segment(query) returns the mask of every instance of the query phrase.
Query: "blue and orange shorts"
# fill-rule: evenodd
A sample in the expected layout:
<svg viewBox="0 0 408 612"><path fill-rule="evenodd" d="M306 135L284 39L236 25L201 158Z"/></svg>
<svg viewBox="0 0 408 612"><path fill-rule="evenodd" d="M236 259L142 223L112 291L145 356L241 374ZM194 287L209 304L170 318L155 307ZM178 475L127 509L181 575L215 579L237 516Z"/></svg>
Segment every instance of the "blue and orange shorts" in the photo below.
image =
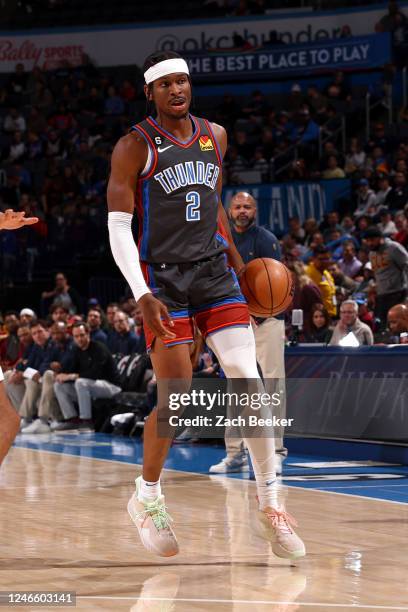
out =
<svg viewBox="0 0 408 612"><path fill-rule="evenodd" d="M146 282L155 297L162 301L167 307L174 324L170 331L176 334L176 338L163 341L166 346L172 346L177 344L190 343L194 342L194 321L204 338L221 329L231 327L247 327L250 323L249 311L244 297L241 292L238 280L233 269L229 267L225 253L220 253L210 258L196 262L171 264L166 263L158 264L141 263ZM149 328L144 325L147 349L150 350L155 337Z"/></svg>

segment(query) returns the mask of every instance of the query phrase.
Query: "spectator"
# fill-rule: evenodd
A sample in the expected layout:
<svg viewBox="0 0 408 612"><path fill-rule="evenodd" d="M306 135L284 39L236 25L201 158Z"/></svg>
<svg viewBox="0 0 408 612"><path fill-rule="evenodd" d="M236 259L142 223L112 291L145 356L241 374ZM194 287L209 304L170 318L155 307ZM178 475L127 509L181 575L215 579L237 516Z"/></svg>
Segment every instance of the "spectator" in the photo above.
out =
<svg viewBox="0 0 408 612"><path fill-rule="evenodd" d="M120 310L117 310L114 315L114 330L110 334L108 338L107 345L112 354L129 355L136 352L143 353L143 347L139 337L134 333L136 332L130 330L129 319L125 312Z"/></svg>
<svg viewBox="0 0 408 612"><path fill-rule="evenodd" d="M377 211L380 207L386 205L386 200L388 196L392 189L390 182L389 176L386 174L380 174L378 181L378 190L376 194L376 207Z"/></svg>
<svg viewBox="0 0 408 612"><path fill-rule="evenodd" d="M27 137L27 145L26 156L29 161L33 161L42 158L44 148L44 144L37 132L33 131L34 130L29 130Z"/></svg>
<svg viewBox="0 0 408 612"><path fill-rule="evenodd" d="M343 230L339 222L339 213L336 211L330 211L327 215L326 220L321 224L320 228L323 232L323 238L326 243L331 240L334 240L332 235L335 231L340 233L340 237L343 233Z"/></svg>
<svg viewBox="0 0 408 612"><path fill-rule="evenodd" d="M397 232L392 236L392 239L399 243L407 249L408 249L408 220L405 212L400 211L396 213L394 220Z"/></svg>
<svg viewBox="0 0 408 612"><path fill-rule="evenodd" d="M23 94L26 92L28 75L24 72L24 66L22 63L18 63L15 67L15 71L9 78L6 86L8 91L12 98L16 100L21 101Z"/></svg>
<svg viewBox="0 0 408 612"><path fill-rule="evenodd" d="M315 248L312 261L306 268L306 273L319 289L321 293L323 305L324 305L328 313L332 317L336 315L335 282L328 269L331 259L329 250L322 245Z"/></svg>
<svg viewBox="0 0 408 612"><path fill-rule="evenodd" d="M388 310L387 319L388 328L392 337L389 338L389 343L400 343L400 334L408 332L408 306L405 304L397 304Z"/></svg>
<svg viewBox="0 0 408 612"><path fill-rule="evenodd" d="M345 163L345 170L346 174L352 174L358 171L363 169L366 163L366 154L358 138L354 137L355 138L351 138L349 151L346 156Z"/></svg>
<svg viewBox="0 0 408 612"><path fill-rule="evenodd" d="M408 253L404 247L398 243L383 237L381 230L376 227L368 229L365 234L365 240L370 250L370 260L375 276L377 297L376 302L375 313L380 322L381 330L385 327L388 310L393 306L404 302L407 293Z"/></svg>
<svg viewBox="0 0 408 612"><path fill-rule="evenodd" d="M380 210L380 221L378 224L378 226L385 237L390 237L396 233L396 227L394 221L392 220L392 216L390 211L386 209Z"/></svg>
<svg viewBox="0 0 408 612"><path fill-rule="evenodd" d="M376 203L377 198L373 190L369 188L369 184L368 179L364 178L359 181L359 185L357 197L357 207L354 212L354 216L358 217L362 215L369 215L375 213L377 204Z"/></svg>
<svg viewBox="0 0 408 612"><path fill-rule="evenodd" d="M95 342L99 342L107 345L107 336L105 332L101 329L102 321L101 314L99 310L95 308L91 308L88 313L87 318L87 323L89 328L91 340Z"/></svg>
<svg viewBox="0 0 408 612"><path fill-rule="evenodd" d="M7 393L12 403L22 418L22 431L31 423L36 412L37 401L41 398L42 392L42 377L48 368L52 357L54 347L48 330L47 325L44 321L39 320L31 323L30 327L34 345L27 360L23 363L19 363L16 367L15 371L9 372L6 378L6 387ZM50 393L50 384L47 385L47 392Z"/></svg>
<svg viewBox="0 0 408 612"><path fill-rule="evenodd" d="M23 116L16 107L12 107L9 111L5 118L3 126L3 131L10 133L18 131L23 133L26 129L26 122Z"/></svg>
<svg viewBox="0 0 408 612"><path fill-rule="evenodd" d="M364 323L362 323L358 317L358 303L352 300L346 300L341 304L340 311L340 320L336 325L329 343L330 346L336 346L341 345L342 340L351 333L356 337L360 345L372 345L374 340L372 332L369 326Z"/></svg>
<svg viewBox="0 0 408 612"><path fill-rule="evenodd" d="M327 345L331 335L330 324L331 326L331 321L327 311L321 303L315 303L305 320L305 331L302 340L307 343L322 343Z"/></svg>
<svg viewBox="0 0 408 612"><path fill-rule="evenodd" d="M14 311L9 311L5 313L4 322L4 326L7 333L7 337L0 341L0 365L4 371L6 371L14 367L21 356L21 349L17 333L19 322L17 313Z"/></svg>
<svg viewBox="0 0 408 612"><path fill-rule="evenodd" d="M348 295L356 289L357 283L351 278L343 273L339 267L338 262L332 261L328 267L328 270L332 276L334 280L336 286L336 290L341 289L347 292L342 295Z"/></svg>
<svg viewBox="0 0 408 612"><path fill-rule="evenodd" d="M69 366L65 365L62 372L57 374L54 388L64 419L53 427L55 431L79 430L79 432L86 432L93 431L92 410L92 400L98 398L110 398L118 394L121 390L118 384L118 373L112 355L105 345L91 340L89 328L86 323L76 323L73 328L73 334L74 346ZM74 405L76 401L79 406L79 419Z"/></svg>
<svg viewBox="0 0 408 612"><path fill-rule="evenodd" d="M17 363L21 362L24 363L29 357L34 346L30 326L27 322L19 325L17 332L18 337L20 345L20 351L21 357Z"/></svg>
<svg viewBox="0 0 408 612"><path fill-rule="evenodd" d="M293 238L294 238L296 242L303 243L305 238L305 229L302 228L299 217L296 216L288 218L288 222L289 230L288 234Z"/></svg>
<svg viewBox="0 0 408 612"><path fill-rule="evenodd" d="M291 270L294 281L295 288L292 305L291 309L301 309L304 313L304 319L307 320L311 319L312 311L316 303L321 303L322 300L320 291L316 284L307 276L304 264L300 261L287 262L287 266Z"/></svg>
<svg viewBox="0 0 408 612"><path fill-rule="evenodd" d="M33 321L37 319L36 313L31 309L29 308L23 308L20 312L19 318L20 322L20 325L30 325Z"/></svg>
<svg viewBox="0 0 408 612"><path fill-rule="evenodd" d="M50 308L51 321L54 323L62 322L66 324L67 324L69 316L69 311L66 307L56 304Z"/></svg>
<svg viewBox="0 0 408 612"><path fill-rule="evenodd" d="M310 247L312 241L312 237L315 232L318 232L318 224L316 220L316 219L311 217L311 218L306 219L303 225L305 234L304 235L304 241L303 241L305 246Z"/></svg>
<svg viewBox="0 0 408 612"><path fill-rule="evenodd" d="M348 277L353 278L359 274L362 266L362 262L356 257L355 246L353 242L349 240L343 242L342 248L343 250L343 255L338 264L341 271Z"/></svg>
<svg viewBox="0 0 408 612"><path fill-rule="evenodd" d="M51 291L47 292L43 292L42 297L43 301L47 300L48 301L52 299L51 306L60 305L67 309L71 315L81 311L82 306L81 305L82 301L77 291L68 284L68 280L64 273L58 272L55 277L55 288Z"/></svg>
<svg viewBox="0 0 408 612"><path fill-rule="evenodd" d="M123 114L125 109L123 100L117 95L116 88L112 86L110 86L107 93L108 95L104 105L104 111L106 115L116 116Z"/></svg>
<svg viewBox="0 0 408 612"><path fill-rule="evenodd" d="M334 155L330 155L327 159L327 168L323 171L322 176L323 179L336 179L345 178L345 173L343 169L339 167L337 157Z"/></svg>
<svg viewBox="0 0 408 612"><path fill-rule="evenodd" d="M316 143L319 137L320 129L316 122L310 117L310 112L307 108L303 108L298 114L296 123L292 131L291 138L293 142L306 145Z"/></svg>
<svg viewBox="0 0 408 612"><path fill-rule="evenodd" d="M404 23L406 22L406 16L400 11L397 0L390 0L388 4L388 13L381 18L379 24L382 32L393 32L399 25L401 21Z"/></svg>
<svg viewBox="0 0 408 612"><path fill-rule="evenodd" d="M399 210L404 209L408 202L408 190L407 179L405 174L401 172L396 172L394 179L394 186L388 194L386 198L385 203L391 210Z"/></svg>
<svg viewBox="0 0 408 612"><path fill-rule="evenodd" d="M23 139L22 133L19 130L13 133L13 138L9 146L7 162L8 161L11 163L17 163L21 161L25 157L26 153L26 145Z"/></svg>

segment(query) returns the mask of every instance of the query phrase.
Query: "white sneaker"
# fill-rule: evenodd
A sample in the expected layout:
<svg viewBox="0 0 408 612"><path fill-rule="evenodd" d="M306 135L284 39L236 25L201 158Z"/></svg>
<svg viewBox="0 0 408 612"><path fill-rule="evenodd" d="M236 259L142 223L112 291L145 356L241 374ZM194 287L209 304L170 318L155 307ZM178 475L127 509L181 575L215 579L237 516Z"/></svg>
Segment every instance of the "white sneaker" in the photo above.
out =
<svg viewBox="0 0 408 612"><path fill-rule="evenodd" d="M272 549L275 555L282 558L295 559L305 556L306 552L304 544L300 537L296 534L292 527L297 525L295 519L282 508L277 509L273 508L267 508L264 510L258 510L256 514L256 519L252 529L262 538L271 542Z"/></svg>
<svg viewBox="0 0 408 612"><path fill-rule="evenodd" d="M41 420L42 419L37 419L22 429L21 432L23 434L32 434L36 433L39 434L50 433L51 429L49 425Z"/></svg>
<svg viewBox="0 0 408 612"><path fill-rule="evenodd" d="M21 418L20 425L20 431L21 433L23 429L30 425L32 421L29 420L25 418Z"/></svg>
<svg viewBox="0 0 408 612"><path fill-rule="evenodd" d="M142 477L141 476L136 479L136 491L129 500L127 509L130 516L137 528L143 545L148 551L164 557L168 557L176 555L179 551L179 549L176 537L170 525L172 520L170 516L167 512L163 495L159 496L154 502L143 502L139 501L138 496Z"/></svg>
<svg viewBox="0 0 408 612"><path fill-rule="evenodd" d="M213 465L209 468L209 473L233 473L242 472L244 473L249 472L249 468L248 459L246 455L241 455L232 459L225 457L222 461L217 464Z"/></svg>

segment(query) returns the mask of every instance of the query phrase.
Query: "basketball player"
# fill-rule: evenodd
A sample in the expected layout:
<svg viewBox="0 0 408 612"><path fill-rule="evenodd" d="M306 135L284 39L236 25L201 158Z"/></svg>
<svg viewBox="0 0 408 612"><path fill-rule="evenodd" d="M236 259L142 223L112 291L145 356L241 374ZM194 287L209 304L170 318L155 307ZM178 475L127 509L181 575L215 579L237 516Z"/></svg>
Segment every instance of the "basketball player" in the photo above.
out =
<svg viewBox="0 0 408 612"><path fill-rule="evenodd" d="M227 266L225 252L237 274L243 270L243 262L233 244L220 196L222 187L222 158L228 146L225 129L189 114L192 91L187 63L175 52L163 52L150 55L144 64L145 92L148 102L155 105L156 118L148 117L120 139L114 149L108 191L110 243L113 255L142 310L147 344L158 384L158 404L145 423L143 473L136 481L136 491L128 503L128 511L138 529L143 545L150 551L162 556L173 556L179 551L161 490L160 475L172 439L157 436L158 413L167 410L167 398L163 388L165 380L191 382L192 374L189 345L193 340L193 318L228 378L259 379L255 351L255 344L247 307L234 272ZM293 520L279 504L274 460L275 448L273 436L245 439L252 461L256 478L259 508L252 522L260 535L272 543L272 550L279 556L292 559L305 555L304 545L291 526ZM139 239L137 248L132 233L132 218L135 207L139 221ZM217 223L222 223L227 236L227 241L217 230Z"/></svg>
<svg viewBox="0 0 408 612"><path fill-rule="evenodd" d="M2 371L0 367L0 465L10 448L19 430L20 422L20 418L12 406L7 396L3 382L4 378ZM8 209L4 213L0 212L0 230L13 230L18 229L27 225L31 225L38 222L38 218L34 217L29 218L25 218L25 212L18 212Z"/></svg>

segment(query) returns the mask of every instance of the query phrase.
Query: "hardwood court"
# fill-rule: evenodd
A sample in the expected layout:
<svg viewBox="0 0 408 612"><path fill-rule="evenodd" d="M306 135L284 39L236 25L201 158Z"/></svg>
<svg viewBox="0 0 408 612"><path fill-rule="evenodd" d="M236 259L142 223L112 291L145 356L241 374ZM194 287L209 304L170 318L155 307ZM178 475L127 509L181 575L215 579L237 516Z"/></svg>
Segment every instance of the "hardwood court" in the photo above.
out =
<svg viewBox="0 0 408 612"><path fill-rule="evenodd" d="M253 536L248 528L251 518L248 507L254 507L254 482L169 471L164 472L164 489L170 512L174 518L181 549L180 556L162 560L144 551L126 511L126 506L137 470L133 465L19 448L13 448L0 473L0 590L77 591L77 610L178 611L242 611L346 610L352 607L364 610L408 610L408 541L408 505L391 503L295 488L289 490L288 506L300 523L299 532L306 542L309 555L294 566L271 555L267 544ZM40 610L59 608L22 608Z"/></svg>

